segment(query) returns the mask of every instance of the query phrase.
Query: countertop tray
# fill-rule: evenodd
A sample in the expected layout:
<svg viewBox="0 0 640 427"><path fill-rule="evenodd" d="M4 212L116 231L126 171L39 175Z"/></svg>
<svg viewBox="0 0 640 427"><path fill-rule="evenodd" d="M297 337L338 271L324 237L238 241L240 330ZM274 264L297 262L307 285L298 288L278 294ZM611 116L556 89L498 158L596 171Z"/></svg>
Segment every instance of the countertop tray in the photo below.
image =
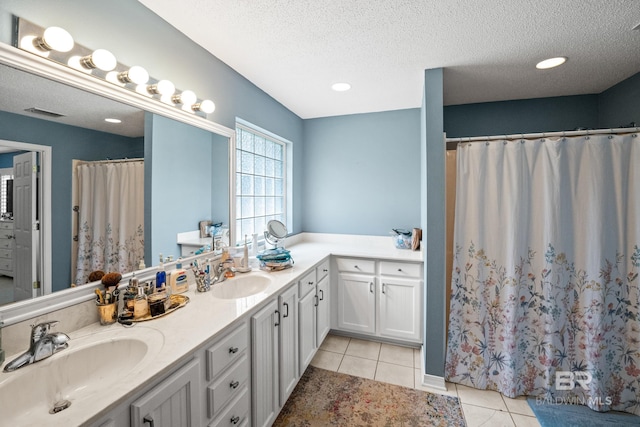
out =
<svg viewBox="0 0 640 427"><path fill-rule="evenodd" d="M184 306L189 302L189 298L187 296L176 294L170 295L171 305L169 309L164 313L152 317L149 313L145 316L138 319L131 319L132 322L142 322L156 319L167 315Z"/></svg>

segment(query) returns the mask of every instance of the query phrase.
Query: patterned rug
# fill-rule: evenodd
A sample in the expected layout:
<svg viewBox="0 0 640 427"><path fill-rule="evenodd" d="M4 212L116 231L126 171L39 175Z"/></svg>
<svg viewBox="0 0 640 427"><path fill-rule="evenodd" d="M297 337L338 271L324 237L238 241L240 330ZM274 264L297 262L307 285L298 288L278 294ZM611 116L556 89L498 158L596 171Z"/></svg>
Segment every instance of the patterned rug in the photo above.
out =
<svg viewBox="0 0 640 427"><path fill-rule="evenodd" d="M287 427L320 426L466 426L458 398L440 395L325 370L309 366L305 372L273 425Z"/></svg>

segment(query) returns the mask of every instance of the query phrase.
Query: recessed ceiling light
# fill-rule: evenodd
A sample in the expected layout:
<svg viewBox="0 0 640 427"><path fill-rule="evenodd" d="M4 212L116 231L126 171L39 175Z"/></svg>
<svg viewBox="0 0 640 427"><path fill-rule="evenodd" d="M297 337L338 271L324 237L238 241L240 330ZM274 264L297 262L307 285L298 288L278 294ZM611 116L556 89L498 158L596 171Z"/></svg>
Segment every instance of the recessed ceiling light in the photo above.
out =
<svg viewBox="0 0 640 427"><path fill-rule="evenodd" d="M567 58L565 57L553 57L555 58L550 58L542 61L537 64L536 63L536 68L539 69L547 69L559 66L566 62Z"/></svg>
<svg viewBox="0 0 640 427"><path fill-rule="evenodd" d="M118 124L122 122L120 119L112 118L105 118L105 121L110 123L114 123Z"/></svg>
<svg viewBox="0 0 640 427"><path fill-rule="evenodd" d="M344 91L348 91L351 87L352 86L348 83L336 83L332 85L332 89L335 91L341 92Z"/></svg>

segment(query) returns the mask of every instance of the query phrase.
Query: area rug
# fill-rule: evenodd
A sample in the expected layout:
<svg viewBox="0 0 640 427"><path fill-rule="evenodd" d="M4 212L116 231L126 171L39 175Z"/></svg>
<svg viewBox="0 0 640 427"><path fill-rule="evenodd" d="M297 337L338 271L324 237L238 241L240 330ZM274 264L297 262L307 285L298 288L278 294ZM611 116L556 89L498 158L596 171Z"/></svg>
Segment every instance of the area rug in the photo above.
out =
<svg viewBox="0 0 640 427"><path fill-rule="evenodd" d="M538 402L534 396L527 399L541 427L582 427L586 426L601 427L636 427L640 426L640 417L632 414L614 411L604 412L600 412L594 411L584 405L556 404L552 402Z"/></svg>
<svg viewBox="0 0 640 427"><path fill-rule="evenodd" d="M305 372L280 413L273 426L299 427L306 426L408 426L466 426L458 398L441 395L361 378L309 366Z"/></svg>

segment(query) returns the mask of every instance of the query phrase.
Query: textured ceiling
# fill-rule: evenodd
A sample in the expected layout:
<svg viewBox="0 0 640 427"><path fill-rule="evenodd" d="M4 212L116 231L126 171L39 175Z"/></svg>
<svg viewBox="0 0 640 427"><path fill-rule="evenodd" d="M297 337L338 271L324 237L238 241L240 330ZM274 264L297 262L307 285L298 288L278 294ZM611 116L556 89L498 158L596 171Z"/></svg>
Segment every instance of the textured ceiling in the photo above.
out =
<svg viewBox="0 0 640 427"><path fill-rule="evenodd" d="M640 71L640 30L633 30L640 22L640 2L634 0L249 0L138 0L143 4L301 117L308 118L419 107L422 101L423 73L425 69L442 67L445 71L444 99L446 105L579 94L598 93ZM552 56L567 56L570 60L560 68L543 71L534 69L537 62ZM330 88L331 84L343 81L351 83L351 91L336 94Z"/></svg>

